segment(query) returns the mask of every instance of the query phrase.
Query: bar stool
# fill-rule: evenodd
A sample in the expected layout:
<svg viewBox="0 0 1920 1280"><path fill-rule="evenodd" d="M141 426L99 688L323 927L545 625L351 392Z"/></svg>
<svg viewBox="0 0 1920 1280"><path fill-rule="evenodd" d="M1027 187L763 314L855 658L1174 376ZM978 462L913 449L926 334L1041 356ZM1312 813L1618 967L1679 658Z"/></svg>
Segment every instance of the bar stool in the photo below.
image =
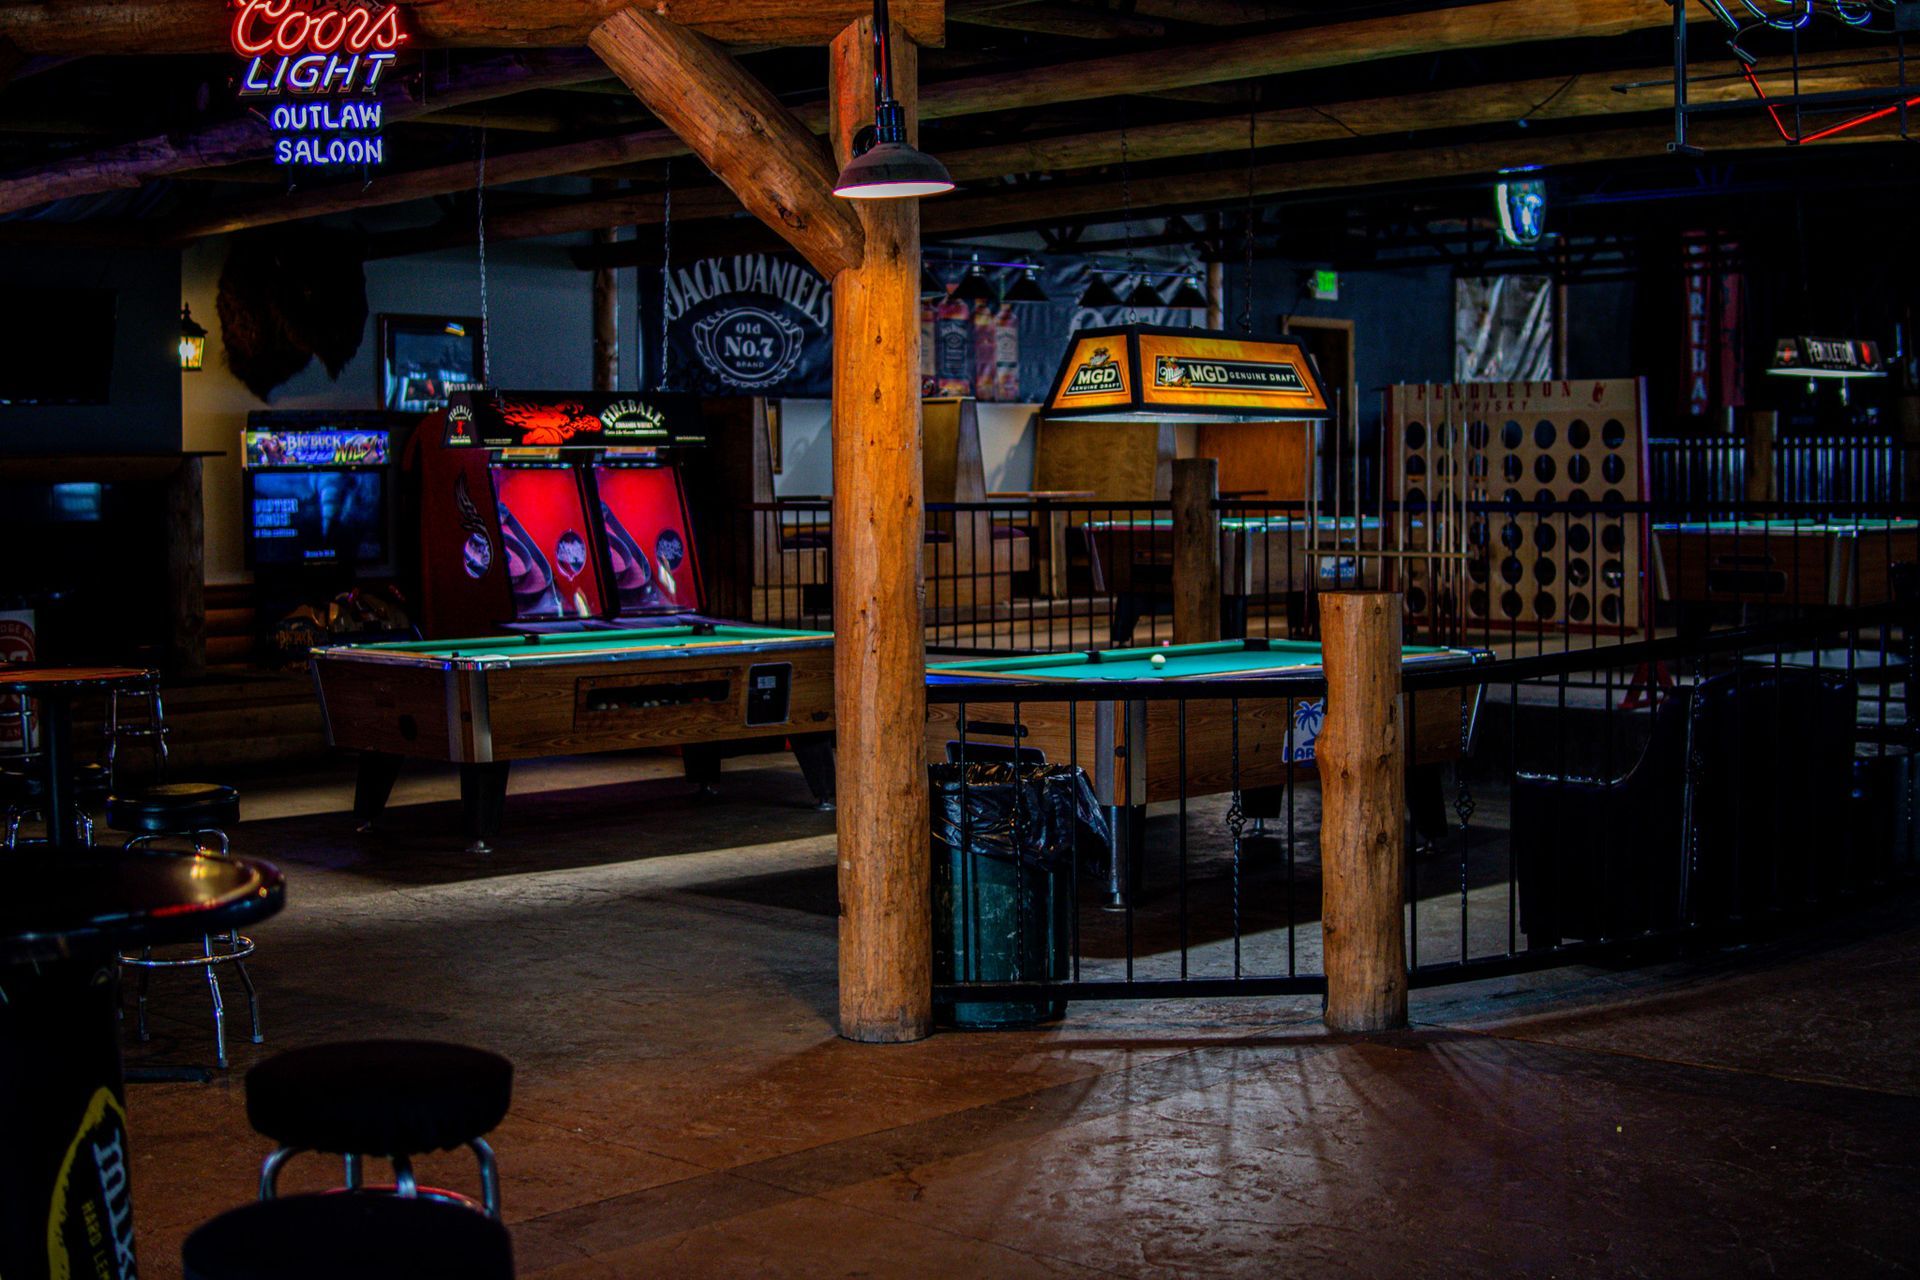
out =
<svg viewBox="0 0 1920 1280"><path fill-rule="evenodd" d="M446 1203L373 1194L328 1194L323 1192L252 1203L224 1213L194 1230L181 1246L183 1280L418 1280L422 1277L447 1276L470 1280L510 1280L515 1275L509 1233L499 1221Z"/></svg>
<svg viewBox="0 0 1920 1280"><path fill-rule="evenodd" d="M110 786L117 787L119 754L122 743L130 741L145 742L150 748L155 781L163 780L168 757L168 735L159 681L156 675L141 688L111 688L108 693L107 715L103 728L107 748L106 767ZM131 722L122 714L122 697L142 703L143 717L139 722Z"/></svg>
<svg viewBox="0 0 1920 1280"><path fill-rule="evenodd" d="M500 1195L495 1157L484 1136L500 1124L510 1105L513 1067L507 1059L481 1049L435 1041L377 1040L324 1044L280 1053L250 1069L245 1079L248 1122L279 1145L261 1166L260 1199L274 1200L281 1168L296 1153L313 1150L344 1157L346 1190L362 1191L361 1161L364 1156L386 1159L394 1169L393 1193L403 1200L422 1197L447 1201L499 1218ZM481 1196L478 1201L460 1193L417 1185L410 1162L414 1155L463 1147L473 1150L479 1165Z"/></svg>
<svg viewBox="0 0 1920 1280"><path fill-rule="evenodd" d="M11 850L25 844L48 843L48 836L23 838L19 834L22 824L29 818L44 819L45 778L37 768L0 769L0 804L5 806L5 833L0 838L0 848ZM76 794L82 803L96 802L108 794L105 768L98 764L87 764L79 770L74 781ZM74 837L83 845L92 846L94 838L94 820L83 808L77 815Z"/></svg>
<svg viewBox="0 0 1920 1280"><path fill-rule="evenodd" d="M229 844L225 829L239 821L239 794L232 788L210 783L161 783L106 797L106 820L113 829L135 833L124 846L133 851L165 838L189 841L196 851L228 854ZM228 1067L223 999L216 969L231 963L240 977L248 998L252 1043L263 1043L257 992L244 960L255 952L254 939L235 932L203 937L200 953L176 957L156 956L152 947L119 956L121 966L138 970L136 1031L142 1043L150 1039L147 1017L148 981L153 970L202 969L209 988L215 1032L217 1066Z"/></svg>

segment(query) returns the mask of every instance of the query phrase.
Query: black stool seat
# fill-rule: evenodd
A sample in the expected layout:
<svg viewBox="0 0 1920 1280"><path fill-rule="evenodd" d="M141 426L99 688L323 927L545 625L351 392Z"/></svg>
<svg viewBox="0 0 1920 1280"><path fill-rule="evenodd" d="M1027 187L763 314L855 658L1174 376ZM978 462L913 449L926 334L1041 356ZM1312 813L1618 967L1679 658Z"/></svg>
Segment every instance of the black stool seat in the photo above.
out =
<svg viewBox="0 0 1920 1280"><path fill-rule="evenodd" d="M0 769L0 802L9 805L31 805L43 799L45 794L45 776L38 770Z"/></svg>
<svg viewBox="0 0 1920 1280"><path fill-rule="evenodd" d="M404 1199L382 1194L344 1192L295 1196L253 1203L220 1215L191 1232L181 1248L184 1280L412 1280L440 1276L474 1280L509 1280L514 1274L509 1233L497 1220L455 1205L428 1199Z"/></svg>
<svg viewBox="0 0 1920 1280"><path fill-rule="evenodd" d="M207 829L223 830L238 823L239 814L239 793L231 787L209 783L183 782L148 785L123 794L110 795L105 805L108 825L118 830L155 834L177 833Z"/></svg>
<svg viewBox="0 0 1920 1280"><path fill-rule="evenodd" d="M253 1128L287 1148L388 1157L459 1148L492 1131L504 1118L511 1100L512 1065L507 1059L483 1050L443 1042L390 1040L323 1044L281 1053L251 1069L246 1076L246 1111Z"/></svg>

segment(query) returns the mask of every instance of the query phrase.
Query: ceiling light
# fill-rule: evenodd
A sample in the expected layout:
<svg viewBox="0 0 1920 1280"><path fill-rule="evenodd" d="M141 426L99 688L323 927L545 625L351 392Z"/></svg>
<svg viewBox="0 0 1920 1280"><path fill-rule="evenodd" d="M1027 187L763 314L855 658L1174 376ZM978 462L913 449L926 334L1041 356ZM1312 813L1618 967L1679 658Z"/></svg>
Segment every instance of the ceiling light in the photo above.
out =
<svg viewBox="0 0 1920 1280"><path fill-rule="evenodd" d="M1165 298L1147 282L1143 275L1125 297L1125 306L1136 309L1157 309L1166 306Z"/></svg>
<svg viewBox="0 0 1920 1280"><path fill-rule="evenodd" d="M1080 308L1098 309L1118 307L1125 305L1122 299L1103 276L1096 274L1090 277L1090 281L1077 303Z"/></svg>
<svg viewBox="0 0 1920 1280"><path fill-rule="evenodd" d="M1212 304L1206 293L1201 289L1197 276L1189 275L1182 278L1181 282L1166 303L1169 308L1191 310L1207 310Z"/></svg>
<svg viewBox="0 0 1920 1280"><path fill-rule="evenodd" d="M1037 273L1034 267L1026 267L1004 294L1004 300L1009 303L1045 303L1051 300L1037 280Z"/></svg>
<svg viewBox="0 0 1920 1280"><path fill-rule="evenodd" d="M875 121L869 130L863 128L853 141L854 156L841 171L834 194L848 199L890 199L928 196L951 191L955 185L948 171L938 160L916 149L908 142L904 108L894 97L890 61L890 27L886 0L874 0Z"/></svg>
<svg viewBox="0 0 1920 1280"><path fill-rule="evenodd" d="M958 300L973 303L995 303L1000 299L981 268L977 253L952 295Z"/></svg>

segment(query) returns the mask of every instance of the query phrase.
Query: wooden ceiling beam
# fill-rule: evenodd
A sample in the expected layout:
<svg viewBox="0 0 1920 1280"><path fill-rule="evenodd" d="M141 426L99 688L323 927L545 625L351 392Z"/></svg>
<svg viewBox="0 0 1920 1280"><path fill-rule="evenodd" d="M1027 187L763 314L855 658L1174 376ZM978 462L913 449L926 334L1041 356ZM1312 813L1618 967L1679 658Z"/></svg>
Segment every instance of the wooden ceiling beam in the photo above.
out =
<svg viewBox="0 0 1920 1280"><path fill-rule="evenodd" d="M1655 67L1594 73L1263 112L1253 117L1258 148L1527 120L1537 122L1649 111L1667 105L1658 89L1623 94L1612 87L1622 82L1659 79L1666 69ZM233 208L168 229L168 239L182 240L260 225L456 193L472 188L475 176L471 162L378 176L370 183L323 187ZM623 167L685 155L686 147L669 129L654 129L615 137L497 156L489 161L490 185L591 171L630 177ZM1121 133L1110 130L965 148L941 156L961 182L1039 171L1071 172L1120 162ZM1245 152L1248 117L1236 114L1127 130L1126 155L1136 163L1215 153ZM1877 84L1872 67L1804 70L1802 87L1810 93L1862 88ZM1738 100L1752 93L1742 80L1728 79L1696 83L1694 101ZM813 103L793 109L796 117L815 133L825 129L825 104Z"/></svg>
<svg viewBox="0 0 1920 1280"><path fill-rule="evenodd" d="M588 45L736 196L746 208L788 240L825 278L863 263L866 233L853 207L833 194L838 168L810 127L714 41L669 20L633 7L612 15L591 34Z"/></svg>
<svg viewBox="0 0 1920 1280"><path fill-rule="evenodd" d="M988 28L1031 32L1094 40L1159 38L1167 33L1168 25L1164 22L1123 13L1055 2L1051 3L1031 3L985 9L969 13L949 12L950 21Z"/></svg>
<svg viewBox="0 0 1920 1280"><path fill-rule="evenodd" d="M1639 125L1591 132L1406 149L1396 148L1336 157L1277 161L1255 166L1251 184L1256 199L1305 192L1352 190L1487 175L1521 164L1551 168L1664 156L1672 135L1670 127ZM1126 183L1110 180L972 192L925 202L922 221L928 235L944 237L1028 229L1052 223L1115 216L1130 207L1137 218L1237 204L1248 197L1249 181L1246 167L1224 162ZM1695 133L1711 153L1780 149L1787 146L1769 122L1749 120L1706 119L1695 122ZM632 265L652 255L650 244L628 241L603 249L575 248L571 257L580 268ZM703 241L746 244L731 228L717 241L698 224L682 227L682 201L675 199L676 247L694 254ZM587 230L594 210L584 202L538 223L542 236ZM1817 144L1882 142L1896 135L1893 126L1882 123ZM625 224L647 225L643 210L628 210L636 214Z"/></svg>
<svg viewBox="0 0 1920 1280"><path fill-rule="evenodd" d="M1025 173L1058 172L1116 164L1124 158L1136 163L1213 153L1255 149L1452 128L1557 121L1649 112L1671 108L1670 92L1661 87L1622 92L1616 85L1660 78L1669 69L1655 67L1608 72L1593 72L1261 112L1131 128L1001 143L946 152L941 157L958 181ZM1818 93L1864 89L1886 84L1885 70L1871 67L1802 70L1800 91ZM1696 83L1689 95L1694 103L1751 101L1753 90L1740 78Z"/></svg>
<svg viewBox="0 0 1920 1280"><path fill-rule="evenodd" d="M271 154L272 131L263 119L249 114L187 135L165 134L68 157L46 165L0 177L0 213L16 211L63 198L138 187L148 180L266 158ZM599 61L584 53L554 51L517 54L464 67L453 83L430 83L423 92L412 81L395 81L381 98L387 120L394 122L567 82L600 72Z"/></svg>
<svg viewBox="0 0 1920 1280"><path fill-rule="evenodd" d="M1485 0L1426 12L1294 28L1151 49L1057 65L982 74L923 86L920 109L922 120L1038 106L1294 73L1399 57L1558 39L1607 37L1671 25L1668 0Z"/></svg>
<svg viewBox="0 0 1920 1280"><path fill-rule="evenodd" d="M228 52L233 12L228 0L32 0L0 5L0 36L28 54L199 54ZM404 8L413 48L516 47L578 48L602 21L625 7L626 0L393 0ZM871 12L871 0L659 0L658 12L712 39L734 44L824 45L851 22ZM920 44L939 45L945 39L942 0L892 0L892 19Z"/></svg>
<svg viewBox="0 0 1920 1280"><path fill-rule="evenodd" d="M1099 58L1055 67L973 75L922 86L920 108L922 120L1183 87L1312 69L1347 61L1563 36L1610 35L1667 20L1666 0L1489 0L1412 17L1373 19ZM162 138L69 161L49 171L0 180L0 213L54 198L137 185L141 179L263 156L268 142L257 122L245 120L185 139ZM185 238L446 193L467 185L462 166L444 166L304 192L280 201L240 208L176 229ZM581 172L679 153L677 141L655 131L553 148L549 152L500 158L518 175L503 182ZM813 101L791 109L814 132L825 130L825 103ZM434 105L440 109L461 105L444 96Z"/></svg>

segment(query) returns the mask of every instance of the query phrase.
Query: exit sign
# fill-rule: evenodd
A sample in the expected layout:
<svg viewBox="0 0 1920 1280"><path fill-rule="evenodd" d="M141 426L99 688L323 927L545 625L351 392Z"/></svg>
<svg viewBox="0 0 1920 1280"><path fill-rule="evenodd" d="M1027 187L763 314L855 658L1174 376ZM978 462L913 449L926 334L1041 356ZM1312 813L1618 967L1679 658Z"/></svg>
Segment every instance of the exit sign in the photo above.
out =
<svg viewBox="0 0 1920 1280"><path fill-rule="evenodd" d="M1339 274L1336 270L1318 269L1310 273L1310 284L1311 296L1317 301L1333 301L1339 298Z"/></svg>

